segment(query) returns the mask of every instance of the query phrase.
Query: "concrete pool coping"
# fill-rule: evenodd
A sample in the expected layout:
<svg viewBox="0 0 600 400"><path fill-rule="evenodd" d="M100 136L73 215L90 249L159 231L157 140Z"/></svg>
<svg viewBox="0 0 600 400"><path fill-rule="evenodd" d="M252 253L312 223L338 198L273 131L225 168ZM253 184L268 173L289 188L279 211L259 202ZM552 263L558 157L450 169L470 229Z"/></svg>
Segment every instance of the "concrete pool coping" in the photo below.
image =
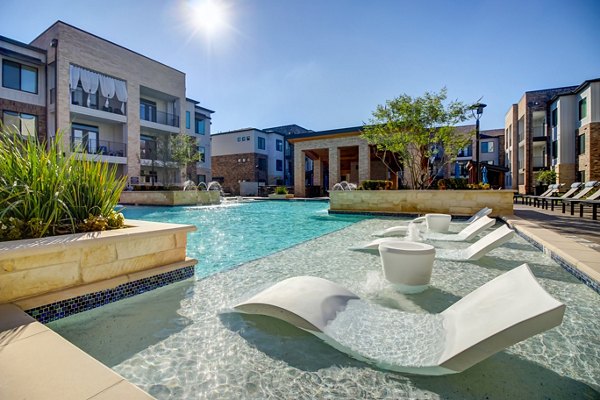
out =
<svg viewBox="0 0 600 400"><path fill-rule="evenodd" d="M0 398L86 399L112 399L116 398L137 399L154 399L152 397L42 324L27 315L14 305L0 305L0 368L3 372L0 387ZM539 249L549 254L561 265L598 292L600 279L600 258L598 252L561 235L555 231L543 228L533 222L514 216L500 218ZM578 271L585 274L583 278L577 275ZM570 270L567 266L571 266L576 270Z"/></svg>
<svg viewBox="0 0 600 400"><path fill-rule="evenodd" d="M0 399L46 399L77 400L82 399L107 400L111 399L146 400L154 398L106 366L101 363L22 311L17 306L3 303L0 307L0 369L2 373L0 388Z"/></svg>

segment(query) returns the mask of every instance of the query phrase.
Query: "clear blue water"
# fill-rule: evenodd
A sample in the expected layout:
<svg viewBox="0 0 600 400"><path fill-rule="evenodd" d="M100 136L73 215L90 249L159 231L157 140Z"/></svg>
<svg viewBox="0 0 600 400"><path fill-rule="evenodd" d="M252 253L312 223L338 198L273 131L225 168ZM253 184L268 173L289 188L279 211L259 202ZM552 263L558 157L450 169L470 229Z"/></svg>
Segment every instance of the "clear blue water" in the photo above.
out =
<svg viewBox="0 0 600 400"><path fill-rule="evenodd" d="M366 218L362 216L328 215L328 202L312 201L308 202L290 201L251 201L206 207L128 207L123 211L125 218L194 225L198 230L188 235L187 255L198 260L196 275L201 278L274 253L322 235L341 229Z"/></svg>

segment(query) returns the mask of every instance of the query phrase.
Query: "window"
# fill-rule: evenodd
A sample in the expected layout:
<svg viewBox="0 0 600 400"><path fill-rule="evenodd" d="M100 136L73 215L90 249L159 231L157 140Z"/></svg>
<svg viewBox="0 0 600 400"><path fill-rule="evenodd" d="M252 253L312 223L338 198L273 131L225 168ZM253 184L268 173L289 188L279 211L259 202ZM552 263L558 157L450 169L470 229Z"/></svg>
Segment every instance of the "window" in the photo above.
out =
<svg viewBox="0 0 600 400"><path fill-rule="evenodd" d="M558 152L558 140L554 140L552 143L552 158L555 159L557 158Z"/></svg>
<svg viewBox="0 0 600 400"><path fill-rule="evenodd" d="M283 161L281 160L276 160L276 171L282 171L283 169Z"/></svg>
<svg viewBox="0 0 600 400"><path fill-rule="evenodd" d="M7 60L3 60L2 67L2 83L3 87L38 94L38 72L36 68L28 66L15 62Z"/></svg>
<svg viewBox="0 0 600 400"><path fill-rule="evenodd" d="M202 119L195 119L195 133L204 135L205 133L205 121Z"/></svg>
<svg viewBox="0 0 600 400"><path fill-rule="evenodd" d="M267 159L263 158L258 158L258 164L257 162L258 170L261 171L266 171L267 169Z"/></svg>
<svg viewBox="0 0 600 400"><path fill-rule="evenodd" d="M188 111L186 111L186 129L191 129L191 113Z"/></svg>
<svg viewBox="0 0 600 400"><path fill-rule="evenodd" d="M197 182L199 183L203 182L206 183L206 175L202 174L198 174L200 175L197 175Z"/></svg>
<svg viewBox="0 0 600 400"><path fill-rule="evenodd" d="M257 140L257 145L258 149L265 150L266 148L266 143L265 138L261 137L258 137Z"/></svg>
<svg viewBox="0 0 600 400"><path fill-rule="evenodd" d="M80 151L90 153L98 153L98 140L99 134L98 127L90 126L85 125L73 124L72 129L72 135L71 139L72 149L75 151Z"/></svg>
<svg viewBox="0 0 600 400"><path fill-rule="evenodd" d="M551 115L551 121L552 127L556 127L558 124L558 109L556 108L552 110Z"/></svg>
<svg viewBox="0 0 600 400"><path fill-rule="evenodd" d="M198 146L198 148L199 162L204 163L205 161L205 147L201 146Z"/></svg>
<svg viewBox="0 0 600 400"><path fill-rule="evenodd" d="M457 154L457 157L471 157L472 155L472 150L471 146L467 146L462 149L459 150Z"/></svg>
<svg viewBox="0 0 600 400"><path fill-rule="evenodd" d="M579 107L578 112L579 110L579 120L581 120L587 117L587 98L584 98L580 100L578 105Z"/></svg>
<svg viewBox="0 0 600 400"><path fill-rule="evenodd" d="M494 151L494 142L482 142L481 145L481 152L484 153L493 153Z"/></svg>
<svg viewBox="0 0 600 400"><path fill-rule="evenodd" d="M24 113L20 113L8 111L3 111L3 121L4 125L9 127L14 126L22 136L37 136L37 116L29 114Z"/></svg>
<svg viewBox="0 0 600 400"><path fill-rule="evenodd" d="M586 150L585 143L585 134L583 134L578 136L578 140L577 153L578 155L585 154Z"/></svg>
<svg viewBox="0 0 600 400"><path fill-rule="evenodd" d="M278 139L276 141L276 151L281 151L279 152L283 151L283 141Z"/></svg>
<svg viewBox="0 0 600 400"><path fill-rule="evenodd" d="M155 102L143 99L140 99L140 119L147 121L153 122L157 122L157 110Z"/></svg>

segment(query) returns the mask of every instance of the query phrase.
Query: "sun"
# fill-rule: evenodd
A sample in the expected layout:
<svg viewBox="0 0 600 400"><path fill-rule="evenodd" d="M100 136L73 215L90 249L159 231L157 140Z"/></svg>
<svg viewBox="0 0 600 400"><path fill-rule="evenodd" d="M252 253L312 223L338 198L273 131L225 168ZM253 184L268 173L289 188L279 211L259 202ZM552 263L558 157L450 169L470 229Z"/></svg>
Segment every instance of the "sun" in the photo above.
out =
<svg viewBox="0 0 600 400"><path fill-rule="evenodd" d="M208 35L212 35L223 29L227 23L227 9L224 3L218 0L198 0L191 3L192 8L194 23L200 28L204 30Z"/></svg>

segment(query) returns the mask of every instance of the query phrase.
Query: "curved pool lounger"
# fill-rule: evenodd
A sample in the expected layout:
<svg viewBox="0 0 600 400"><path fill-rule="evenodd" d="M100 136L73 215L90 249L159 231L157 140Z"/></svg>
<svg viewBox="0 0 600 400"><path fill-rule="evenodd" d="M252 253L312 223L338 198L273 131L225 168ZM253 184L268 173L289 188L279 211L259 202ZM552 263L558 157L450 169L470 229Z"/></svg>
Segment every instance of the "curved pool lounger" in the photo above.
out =
<svg viewBox="0 0 600 400"><path fill-rule="evenodd" d="M373 236L379 237L398 236L402 236L406 235L407 231L407 225L398 225L373 233L372 237ZM493 210L487 207L484 207L472 216L465 222L457 222L460 224L471 224L476 221L482 217L490 215ZM426 216L419 217L408 222L419 223L426 222Z"/></svg>
<svg viewBox="0 0 600 400"><path fill-rule="evenodd" d="M480 233L493 226L496 221L486 216L483 216L467 226L459 232L455 234L448 234L432 232L430 234L429 232L425 234L425 239L430 240L455 241L467 241L472 239Z"/></svg>
<svg viewBox="0 0 600 400"><path fill-rule="evenodd" d="M565 306L547 293L538 283L526 264L516 268L499 276L475 290L439 314L414 314L391 309L367 302L339 285L322 278L303 276L286 279L234 307L238 312L264 315L280 319L315 335L334 347L355 358L389 370L428 375L441 375L461 372L477 363L515 343L559 325L562 321Z"/></svg>
<svg viewBox="0 0 600 400"><path fill-rule="evenodd" d="M505 243L509 242L514 237L514 231L507 226L505 224L499 228L486 235L465 249L460 250L444 249L438 249L435 257L439 259L456 260L461 260L474 261L479 259L494 249L499 247Z"/></svg>
<svg viewBox="0 0 600 400"><path fill-rule="evenodd" d="M382 243L388 243L401 242L405 240L403 238L395 237L382 237L373 240L365 244L360 245L348 248L349 250L366 252L374 254L379 254L379 245Z"/></svg>

